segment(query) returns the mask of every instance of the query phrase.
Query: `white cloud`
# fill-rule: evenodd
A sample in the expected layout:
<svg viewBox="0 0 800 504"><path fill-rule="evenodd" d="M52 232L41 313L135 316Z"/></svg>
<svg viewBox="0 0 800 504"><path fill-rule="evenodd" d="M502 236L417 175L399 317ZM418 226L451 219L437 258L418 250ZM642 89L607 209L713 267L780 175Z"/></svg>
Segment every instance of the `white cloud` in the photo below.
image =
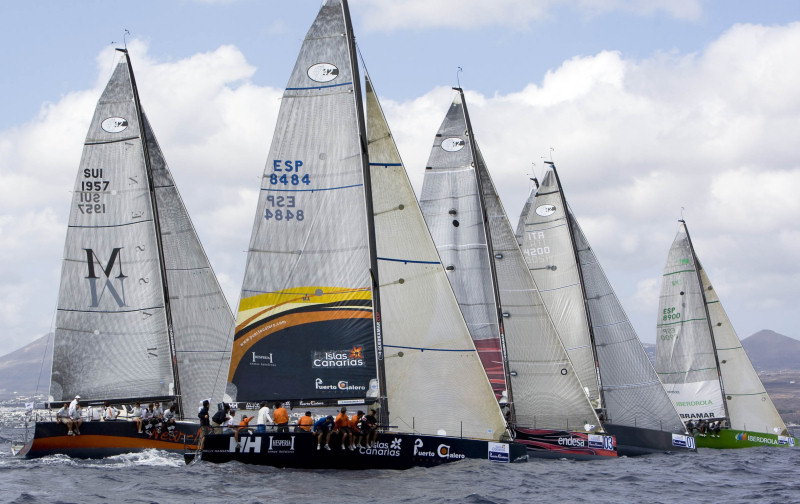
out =
<svg viewBox="0 0 800 504"><path fill-rule="evenodd" d="M597 255L644 340L652 341L661 270L683 206L698 252L742 336L766 327L800 337L792 303L799 295L800 213L796 196L800 173L795 137L800 124L800 64L800 23L774 27L735 26L697 55L657 54L646 60L632 60L617 51L572 58L516 93L488 96L466 92L476 135L513 226L528 194L527 174L535 161L537 175L542 175L542 160L552 146L567 197ZM171 63L151 60L145 45L134 40L129 46L144 105L185 202L231 304L236 304L257 196L282 90L256 86L249 81L255 70L236 48L228 46ZM31 122L0 132L0 334L0 355L48 331L57 289L69 199L90 114L110 72L110 55L104 51L99 58L97 87L67 94L56 103L46 104ZM415 188L419 191L434 135L454 95L442 86L412 100L382 104Z"/></svg>
<svg viewBox="0 0 800 504"><path fill-rule="evenodd" d="M677 19L696 20L702 13L701 0L538 0L534 2L526 0L438 0L434 2L427 0L353 0L353 4L363 11L366 29L376 31L409 28L413 29L439 27L466 29L488 26L506 26L516 29L527 29L532 23L553 16L558 9L569 8L589 17L616 11L642 16L652 16L662 12Z"/></svg>

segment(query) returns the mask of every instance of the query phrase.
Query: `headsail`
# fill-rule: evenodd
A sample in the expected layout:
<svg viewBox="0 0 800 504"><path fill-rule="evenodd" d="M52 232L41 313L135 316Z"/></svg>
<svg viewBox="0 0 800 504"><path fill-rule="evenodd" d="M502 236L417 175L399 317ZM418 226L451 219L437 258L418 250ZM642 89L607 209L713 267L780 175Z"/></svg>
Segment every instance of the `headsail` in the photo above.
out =
<svg viewBox="0 0 800 504"><path fill-rule="evenodd" d="M368 137L379 269L383 312L382 321L389 416L389 423L403 430L433 435L442 429L452 436L459 432L468 437L484 439L498 439L505 434L505 422L482 367L422 214L371 84L367 79L366 92Z"/></svg>
<svg viewBox="0 0 800 504"><path fill-rule="evenodd" d="M569 216L583 278L602 380L603 395L607 421L613 424L679 433L685 432L685 428L636 333L581 228L577 220L568 208Z"/></svg>
<svg viewBox="0 0 800 504"><path fill-rule="evenodd" d="M262 183L250 244L238 312L229 376L231 395L241 402L269 399L333 402L350 398L365 399L377 375L374 334L369 242L357 92L351 50L341 2L330 0L323 5L305 39L284 94Z"/></svg>
<svg viewBox="0 0 800 504"><path fill-rule="evenodd" d="M173 332L175 361L180 382L181 402L185 405L188 418L194 416L195 408L203 400L209 398L220 400L225 392L226 372L230 357L234 320L229 306L196 233L148 120L144 115L144 129L158 210L163 258L169 290Z"/></svg>
<svg viewBox="0 0 800 504"><path fill-rule="evenodd" d="M125 51L99 101L87 136L75 188L66 240L57 317L50 395L56 400L67 400L78 394L89 400L110 400L183 395L183 400L195 401L202 397L221 397L224 381L217 371L229 345L228 331L232 325L232 316L201 247L145 115L141 110L128 56ZM178 389L176 377L185 370L187 385L185 392ZM201 366L191 366L182 351L191 350L191 360ZM196 303L195 296L204 296L205 304Z"/></svg>

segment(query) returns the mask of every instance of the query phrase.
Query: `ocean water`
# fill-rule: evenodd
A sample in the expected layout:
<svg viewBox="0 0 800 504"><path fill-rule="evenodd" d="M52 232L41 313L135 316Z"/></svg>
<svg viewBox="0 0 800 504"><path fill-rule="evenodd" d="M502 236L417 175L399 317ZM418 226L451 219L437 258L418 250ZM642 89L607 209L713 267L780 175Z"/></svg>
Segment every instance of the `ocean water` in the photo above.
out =
<svg viewBox="0 0 800 504"><path fill-rule="evenodd" d="M225 464L197 463L186 466L181 455L153 451L89 461L57 456L31 460L15 459L10 454L10 429L0 429L0 503L92 503L96 502L157 503L326 503L515 503L519 502L664 503L800 503L800 449L760 448L737 450L718 450L702 449L696 454L661 454L605 461L531 460L525 463L497 464L486 461L467 460L427 469L420 468L404 471L365 471L291 470L231 463Z"/></svg>

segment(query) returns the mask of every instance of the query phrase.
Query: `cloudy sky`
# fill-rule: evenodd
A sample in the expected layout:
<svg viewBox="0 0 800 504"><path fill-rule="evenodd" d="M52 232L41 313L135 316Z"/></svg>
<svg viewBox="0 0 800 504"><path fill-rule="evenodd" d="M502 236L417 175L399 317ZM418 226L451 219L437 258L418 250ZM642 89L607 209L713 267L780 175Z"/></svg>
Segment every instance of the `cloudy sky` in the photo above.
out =
<svg viewBox="0 0 800 504"><path fill-rule="evenodd" d="M529 191L528 175L543 173L543 159L553 155L571 205L643 341L653 343L661 273L682 207L699 254L741 338L766 328L800 339L797 304L800 295L800 57L800 3L790 1L612 0L350 0L356 37L417 192L434 135L452 99L459 66L476 135L513 226ZM0 198L0 354L7 353L52 330L70 198L89 121L116 59L112 48L127 40L143 103L203 243L232 306L237 303L257 195L281 96L302 40L320 5L319 0L174 0L137 2L135 8L118 9L109 2L2 2L0 10Z"/></svg>

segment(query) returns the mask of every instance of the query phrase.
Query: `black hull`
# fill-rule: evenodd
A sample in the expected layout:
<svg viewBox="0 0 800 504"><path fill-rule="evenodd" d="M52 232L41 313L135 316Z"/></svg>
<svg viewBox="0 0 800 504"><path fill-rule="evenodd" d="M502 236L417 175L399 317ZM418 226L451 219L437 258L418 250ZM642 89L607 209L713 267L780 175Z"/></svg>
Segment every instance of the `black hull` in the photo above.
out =
<svg viewBox="0 0 800 504"><path fill-rule="evenodd" d="M616 437L618 455L637 456L655 453L676 452L696 452L695 440L690 436L680 435L674 436L670 432L612 424L603 424L605 430Z"/></svg>
<svg viewBox="0 0 800 504"><path fill-rule="evenodd" d="M354 450L342 449L340 438L336 434L331 437L330 451L323 449L318 450L316 437L310 433L268 433L242 433L240 441L242 447L238 450L232 434L212 434L205 438L200 459L207 462L223 463L232 461L285 468L322 469L406 469L414 467L429 467L466 459L481 459L496 462L511 462L527 460L526 447L516 443L494 443L482 440L394 433L379 434L374 449L358 445ZM187 464L196 457L196 452L186 452L185 456Z"/></svg>
<svg viewBox="0 0 800 504"><path fill-rule="evenodd" d="M27 458L34 458L62 454L77 458L99 458L154 449L183 452L187 449L195 449L200 435L199 423L178 421L173 431L151 429L139 434L135 423L131 421L118 421L106 421L84 422L80 429L81 435L69 436L65 425L54 422L36 422L33 438L27 441L16 456Z"/></svg>
<svg viewBox="0 0 800 504"><path fill-rule="evenodd" d="M613 458L617 457L616 441L614 437L609 435L596 435L580 432L546 429L534 429L518 427L515 430L515 441L526 446L529 456L539 458L583 460L593 460Z"/></svg>

